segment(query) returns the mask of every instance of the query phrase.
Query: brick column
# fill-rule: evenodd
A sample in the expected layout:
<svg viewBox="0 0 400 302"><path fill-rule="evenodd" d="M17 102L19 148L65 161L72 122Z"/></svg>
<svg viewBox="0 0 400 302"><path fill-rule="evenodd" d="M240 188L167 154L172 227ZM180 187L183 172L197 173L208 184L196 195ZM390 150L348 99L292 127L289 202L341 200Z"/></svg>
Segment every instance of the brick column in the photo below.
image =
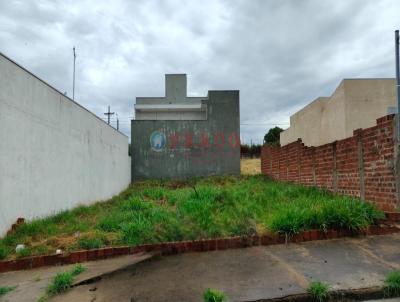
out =
<svg viewBox="0 0 400 302"><path fill-rule="evenodd" d="M362 140L362 130L358 131L359 130L356 130L358 150L358 170L359 174L360 190L360 198L365 201L365 186L364 157L364 150Z"/></svg>

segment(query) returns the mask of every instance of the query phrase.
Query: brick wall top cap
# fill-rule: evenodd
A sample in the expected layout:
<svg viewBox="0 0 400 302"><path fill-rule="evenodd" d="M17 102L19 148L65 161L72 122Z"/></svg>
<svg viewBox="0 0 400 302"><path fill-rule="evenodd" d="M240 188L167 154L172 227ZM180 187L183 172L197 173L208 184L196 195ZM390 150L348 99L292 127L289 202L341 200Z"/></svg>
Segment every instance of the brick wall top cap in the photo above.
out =
<svg viewBox="0 0 400 302"><path fill-rule="evenodd" d="M395 116L395 114L391 114L389 115L388 115L381 117L376 120L377 122L377 124L384 123L382 122L393 120Z"/></svg>

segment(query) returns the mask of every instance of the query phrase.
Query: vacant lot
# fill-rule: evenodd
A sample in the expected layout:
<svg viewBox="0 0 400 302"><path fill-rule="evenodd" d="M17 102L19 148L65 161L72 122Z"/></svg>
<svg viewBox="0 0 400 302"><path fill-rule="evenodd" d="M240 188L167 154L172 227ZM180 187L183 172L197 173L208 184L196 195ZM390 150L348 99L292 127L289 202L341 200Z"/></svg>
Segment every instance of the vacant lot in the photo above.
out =
<svg viewBox="0 0 400 302"><path fill-rule="evenodd" d="M276 182L260 175L236 177L216 177L180 182L151 181L136 183L121 194L108 201L90 206L83 206L43 219L35 220L20 226L15 232L0 240L0 258L12 258L53 252L57 249L70 250L98 248L107 245L134 245L167 241L174 241L237 235L261 234L267 232L282 232L289 235L306 229L318 228L322 229L333 228L361 229L383 216L374 206L349 197L335 196L323 190L290 184ZM16 254L15 250L16 244L24 244L28 247Z"/></svg>
<svg viewBox="0 0 400 302"><path fill-rule="evenodd" d="M261 159L259 158L253 158L255 159L247 158L242 158L241 161L241 173L245 175L253 175L260 174L261 172Z"/></svg>

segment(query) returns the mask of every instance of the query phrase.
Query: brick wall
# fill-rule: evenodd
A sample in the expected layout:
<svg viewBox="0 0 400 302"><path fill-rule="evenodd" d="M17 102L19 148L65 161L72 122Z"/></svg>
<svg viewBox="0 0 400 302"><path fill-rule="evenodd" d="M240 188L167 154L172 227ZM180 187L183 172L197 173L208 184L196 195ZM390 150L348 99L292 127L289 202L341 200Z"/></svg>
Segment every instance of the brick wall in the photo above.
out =
<svg viewBox="0 0 400 302"><path fill-rule="evenodd" d="M395 167L397 160L397 150L394 137L395 122L394 115L390 115L377 119L376 126L365 129L358 129L354 131L353 136L342 140L316 147L307 147L299 140L282 147L274 146L264 146L261 155L261 165L262 173L270 176L274 179L299 183L310 186L324 187L333 192L358 197L376 203L381 209L392 210L396 208L397 198L396 182L398 178Z"/></svg>

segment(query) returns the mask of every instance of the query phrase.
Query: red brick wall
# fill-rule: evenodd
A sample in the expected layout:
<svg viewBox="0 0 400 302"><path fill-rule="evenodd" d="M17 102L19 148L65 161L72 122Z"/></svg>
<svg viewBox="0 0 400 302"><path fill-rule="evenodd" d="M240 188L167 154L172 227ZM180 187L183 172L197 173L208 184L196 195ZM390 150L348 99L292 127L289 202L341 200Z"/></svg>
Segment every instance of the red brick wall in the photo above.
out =
<svg viewBox="0 0 400 302"><path fill-rule="evenodd" d="M309 186L323 187L337 193L359 197L374 202L381 208L385 210L392 210L396 207L397 201L395 165L396 158L394 136L394 114L377 119L377 125L366 129L359 129L354 131L353 136L342 140L316 147L305 147L300 139L297 141L282 147L274 146L264 146L261 153L261 165L262 173L275 179L299 183Z"/></svg>

